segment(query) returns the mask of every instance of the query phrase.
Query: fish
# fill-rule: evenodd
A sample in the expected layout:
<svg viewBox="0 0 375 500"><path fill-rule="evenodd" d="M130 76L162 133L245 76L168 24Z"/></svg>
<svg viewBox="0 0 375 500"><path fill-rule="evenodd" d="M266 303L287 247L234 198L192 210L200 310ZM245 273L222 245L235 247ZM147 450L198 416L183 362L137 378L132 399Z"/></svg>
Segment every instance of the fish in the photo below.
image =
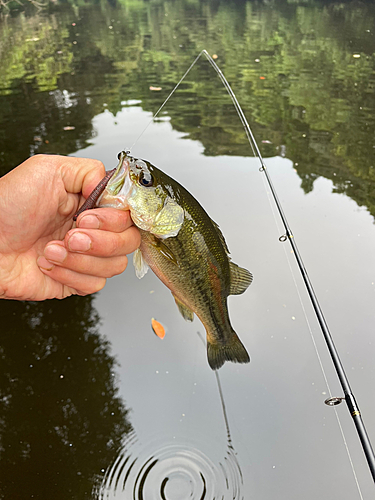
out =
<svg viewBox="0 0 375 500"><path fill-rule="evenodd" d="M246 269L240 267L231 261L228 248L219 226L212 220L200 204L182 185L148 161L133 157L126 151L119 153L119 164L96 203L97 207L111 207L130 211L133 222L139 228L141 236L141 244L132 257L137 277L142 278L149 268L171 291L178 309L185 320L193 322L194 314L199 318L206 330L208 363L213 370L217 370L227 361L247 364L250 360L249 354L234 330L229 319L227 301L228 295L236 295L244 293L253 280L253 275Z"/></svg>

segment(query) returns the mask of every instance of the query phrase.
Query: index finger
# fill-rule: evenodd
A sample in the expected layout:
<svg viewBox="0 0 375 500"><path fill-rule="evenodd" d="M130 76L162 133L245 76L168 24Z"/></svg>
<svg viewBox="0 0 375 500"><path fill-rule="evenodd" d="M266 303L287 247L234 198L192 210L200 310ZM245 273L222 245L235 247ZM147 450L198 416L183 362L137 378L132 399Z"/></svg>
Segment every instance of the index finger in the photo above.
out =
<svg viewBox="0 0 375 500"><path fill-rule="evenodd" d="M91 229L99 229L118 233L124 231L134 224L131 219L129 210L125 211L113 208L96 208L81 213L77 219L76 224L78 228Z"/></svg>

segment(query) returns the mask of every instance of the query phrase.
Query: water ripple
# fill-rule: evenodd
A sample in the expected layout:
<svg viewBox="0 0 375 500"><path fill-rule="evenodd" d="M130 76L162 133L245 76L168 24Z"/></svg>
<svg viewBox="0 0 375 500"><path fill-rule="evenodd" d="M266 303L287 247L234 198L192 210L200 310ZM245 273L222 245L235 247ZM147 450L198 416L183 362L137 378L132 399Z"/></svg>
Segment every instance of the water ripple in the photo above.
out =
<svg viewBox="0 0 375 500"><path fill-rule="evenodd" d="M193 444L180 444L173 442L169 443L159 437L148 441L146 445L140 442L134 433L127 439L121 452L106 473L99 491L98 499L105 500L116 498L135 500L235 500L244 500L241 493L242 477L240 468L233 449L229 443L226 454L222 459L209 457Z"/></svg>

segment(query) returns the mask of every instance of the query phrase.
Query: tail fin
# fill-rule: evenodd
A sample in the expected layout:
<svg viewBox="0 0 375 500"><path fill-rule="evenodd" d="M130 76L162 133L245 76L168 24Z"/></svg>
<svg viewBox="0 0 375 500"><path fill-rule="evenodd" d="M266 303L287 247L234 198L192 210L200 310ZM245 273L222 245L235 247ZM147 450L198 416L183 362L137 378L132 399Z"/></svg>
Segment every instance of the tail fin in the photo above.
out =
<svg viewBox="0 0 375 500"><path fill-rule="evenodd" d="M250 362L250 358L245 348L236 333L233 332L233 335L229 341L225 343L215 342L210 342L207 338L207 350L208 362L212 370L216 370L220 368L224 363L226 361L230 361L240 363L246 363Z"/></svg>

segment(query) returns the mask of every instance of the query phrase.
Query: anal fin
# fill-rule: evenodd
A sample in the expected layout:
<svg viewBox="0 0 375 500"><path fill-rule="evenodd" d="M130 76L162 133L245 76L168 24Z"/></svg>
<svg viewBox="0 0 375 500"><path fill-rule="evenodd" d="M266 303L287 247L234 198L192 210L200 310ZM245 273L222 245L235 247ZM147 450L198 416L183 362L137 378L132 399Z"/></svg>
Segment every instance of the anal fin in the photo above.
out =
<svg viewBox="0 0 375 500"><path fill-rule="evenodd" d="M173 296L174 298L179 311L184 319L188 321L192 322L194 318L194 312L184 304L174 295Z"/></svg>

